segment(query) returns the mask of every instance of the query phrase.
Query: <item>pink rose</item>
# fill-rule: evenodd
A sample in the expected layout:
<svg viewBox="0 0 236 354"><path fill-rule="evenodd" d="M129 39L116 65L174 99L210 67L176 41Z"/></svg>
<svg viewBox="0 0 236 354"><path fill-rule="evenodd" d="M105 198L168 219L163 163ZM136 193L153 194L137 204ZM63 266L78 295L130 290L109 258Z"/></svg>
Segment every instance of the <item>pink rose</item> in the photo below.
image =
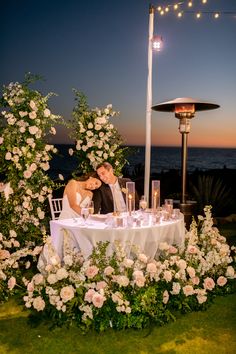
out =
<svg viewBox="0 0 236 354"><path fill-rule="evenodd" d="M166 282L170 282L172 279L172 275L171 271L165 270L163 274L163 278Z"/></svg>
<svg viewBox="0 0 236 354"><path fill-rule="evenodd" d="M97 282L96 288L97 290L104 289L107 287L107 283L104 281L99 281L101 282Z"/></svg>
<svg viewBox="0 0 236 354"><path fill-rule="evenodd" d="M60 297L61 295L62 300L64 303L70 300L74 297L74 293L75 291L73 287L73 286L69 285L71 286L66 286L62 288L60 292Z"/></svg>
<svg viewBox="0 0 236 354"><path fill-rule="evenodd" d="M217 280L217 284L220 286L224 286L227 282L227 278L223 277L225 276L220 276Z"/></svg>
<svg viewBox="0 0 236 354"><path fill-rule="evenodd" d="M85 292L84 301L86 301L90 303L92 302L92 299L95 293L96 293L94 289L89 289L86 293Z"/></svg>
<svg viewBox="0 0 236 354"><path fill-rule="evenodd" d="M192 284L194 285L198 285L200 281L199 277L195 276L196 277L192 277L191 280Z"/></svg>
<svg viewBox="0 0 236 354"><path fill-rule="evenodd" d="M215 288L215 283L213 279L208 277L204 280L204 288L207 290L213 290L214 286Z"/></svg>
<svg viewBox="0 0 236 354"><path fill-rule="evenodd" d="M171 245L168 251L170 254L176 254L178 251L179 250L175 247Z"/></svg>
<svg viewBox="0 0 236 354"><path fill-rule="evenodd" d="M184 296L189 296L194 294L194 290L192 286L191 285L187 285L183 287L183 293L186 295Z"/></svg>
<svg viewBox="0 0 236 354"><path fill-rule="evenodd" d="M146 269L148 273L150 273L155 274L157 271L157 267L155 263L149 263L148 262L147 267Z"/></svg>
<svg viewBox="0 0 236 354"><path fill-rule="evenodd" d="M97 275L99 270L96 266L92 266L88 267L85 273L88 278L90 279Z"/></svg>
<svg viewBox="0 0 236 354"><path fill-rule="evenodd" d="M189 245L187 249L187 252L191 254L197 254L198 252L198 251L197 247L193 246L194 245Z"/></svg>
<svg viewBox="0 0 236 354"><path fill-rule="evenodd" d="M43 299L40 296L36 297L33 301L33 307L38 311L42 311L45 307L45 303Z"/></svg>
<svg viewBox="0 0 236 354"><path fill-rule="evenodd" d="M203 295L197 295L197 299L199 304L201 304L205 302L206 302L207 298L207 296Z"/></svg>
<svg viewBox="0 0 236 354"><path fill-rule="evenodd" d="M16 283L16 281L15 277L10 277L12 278L9 278L8 282L8 286L9 290L11 290L15 287Z"/></svg>
<svg viewBox="0 0 236 354"><path fill-rule="evenodd" d="M145 284L145 280L146 280L144 276L138 276L137 278L136 276L134 283L140 288L144 286Z"/></svg>
<svg viewBox="0 0 236 354"><path fill-rule="evenodd" d="M92 299L92 302L95 307L100 308L102 307L105 300L105 297L98 293L95 293Z"/></svg>

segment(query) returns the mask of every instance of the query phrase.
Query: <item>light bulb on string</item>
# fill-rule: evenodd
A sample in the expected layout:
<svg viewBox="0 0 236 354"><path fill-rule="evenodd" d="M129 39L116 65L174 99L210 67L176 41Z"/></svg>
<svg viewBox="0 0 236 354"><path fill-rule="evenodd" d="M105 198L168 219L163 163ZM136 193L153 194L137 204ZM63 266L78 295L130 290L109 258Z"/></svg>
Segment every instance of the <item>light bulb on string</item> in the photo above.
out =
<svg viewBox="0 0 236 354"><path fill-rule="evenodd" d="M174 10L177 10L179 6L177 5L179 4L174 4L173 6Z"/></svg>
<svg viewBox="0 0 236 354"><path fill-rule="evenodd" d="M180 19L183 15L183 13L182 12L178 12L178 15L177 15Z"/></svg>
<svg viewBox="0 0 236 354"><path fill-rule="evenodd" d="M205 4L207 3L207 0L202 0L202 3Z"/></svg>
<svg viewBox="0 0 236 354"><path fill-rule="evenodd" d="M201 13L199 11L196 15L197 20L198 19L201 18Z"/></svg>
<svg viewBox="0 0 236 354"><path fill-rule="evenodd" d="M220 13L214 13L214 18L217 19L218 19L220 15L218 14Z"/></svg>
<svg viewBox="0 0 236 354"><path fill-rule="evenodd" d="M193 6L193 2L191 1L188 2L188 7L192 7Z"/></svg>

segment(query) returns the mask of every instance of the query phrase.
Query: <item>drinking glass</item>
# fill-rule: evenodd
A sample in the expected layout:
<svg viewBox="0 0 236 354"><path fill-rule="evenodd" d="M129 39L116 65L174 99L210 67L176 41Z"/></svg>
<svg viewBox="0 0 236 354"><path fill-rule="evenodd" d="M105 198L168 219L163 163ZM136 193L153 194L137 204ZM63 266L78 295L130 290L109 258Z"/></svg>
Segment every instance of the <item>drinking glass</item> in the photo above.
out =
<svg viewBox="0 0 236 354"><path fill-rule="evenodd" d="M168 212L170 217L172 216L173 208L173 199L165 199L164 202L164 207L167 212Z"/></svg>
<svg viewBox="0 0 236 354"><path fill-rule="evenodd" d="M94 202L92 201L90 201L88 205L89 212L89 216L90 215L94 214Z"/></svg>
<svg viewBox="0 0 236 354"><path fill-rule="evenodd" d="M81 215L84 221L86 222L87 218L88 220L89 214L89 208L87 207L83 207L81 210Z"/></svg>
<svg viewBox="0 0 236 354"><path fill-rule="evenodd" d="M140 210L145 211L147 207L147 201L145 196L143 195L142 195L139 202L139 206Z"/></svg>

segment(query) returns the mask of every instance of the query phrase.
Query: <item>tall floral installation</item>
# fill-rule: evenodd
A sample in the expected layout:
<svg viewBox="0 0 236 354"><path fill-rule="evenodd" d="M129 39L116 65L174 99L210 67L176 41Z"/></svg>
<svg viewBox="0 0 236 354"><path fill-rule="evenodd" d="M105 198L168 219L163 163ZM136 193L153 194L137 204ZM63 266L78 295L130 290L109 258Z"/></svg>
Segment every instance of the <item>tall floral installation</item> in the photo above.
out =
<svg viewBox="0 0 236 354"><path fill-rule="evenodd" d="M2 109L0 119L0 169L1 177L0 218L1 222L0 235L0 301L7 295L7 290L12 290L22 274L21 268L31 268L29 258L36 258L37 254L41 251L42 235L46 233L48 222L45 212L47 205L47 198L55 185L46 173L50 167L49 162L56 151L55 147L45 142L46 135L50 134L54 135L56 131L53 125L59 121L59 116L52 114L48 107L47 103L52 94L51 92L46 96L28 87L38 78L27 74L23 83L11 83L3 88L3 94L0 101Z"/></svg>
<svg viewBox="0 0 236 354"><path fill-rule="evenodd" d="M103 331L111 327L115 329L136 328L144 328L152 324L161 325L171 320L175 320L177 311L184 313L192 311L205 310L217 295L227 294L235 291L235 247L230 248L225 239L213 225L211 213L211 207L205 207L205 217L199 215L198 222L193 221L190 230L186 233L184 249L179 249L166 243L159 244L160 253L158 259L151 259L134 247L132 255L128 257L119 243L114 246L114 253L110 256L105 255L108 243L100 244L88 259L84 259L82 255L69 247L69 234L65 239L65 255L63 264L55 254L50 239L46 240L49 250L49 262L41 272L34 275L31 279L25 280L27 292L24 297L25 305L36 317L36 314L42 318L50 318L50 324L56 326L75 324L84 332L92 329Z"/></svg>
<svg viewBox="0 0 236 354"><path fill-rule="evenodd" d="M70 136L75 142L75 149L70 149L68 154L73 155L78 159L78 165L77 172L80 174L94 171L99 164L105 161L109 162L113 167L116 174L120 175L123 167L127 162L126 158L128 150L128 148L122 146L123 140L118 131L110 121L110 118L118 115L118 113L112 110L112 104L108 105L103 109L96 108L94 109L89 108L85 95L81 92L74 90L76 103L72 115L72 120L65 124L70 130Z"/></svg>

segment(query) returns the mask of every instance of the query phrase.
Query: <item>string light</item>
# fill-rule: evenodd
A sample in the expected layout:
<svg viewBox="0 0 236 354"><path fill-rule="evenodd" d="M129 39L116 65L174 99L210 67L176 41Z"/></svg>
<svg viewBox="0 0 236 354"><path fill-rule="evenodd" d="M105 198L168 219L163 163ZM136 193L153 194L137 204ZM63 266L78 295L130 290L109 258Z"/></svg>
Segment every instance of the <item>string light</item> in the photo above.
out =
<svg viewBox="0 0 236 354"><path fill-rule="evenodd" d="M178 18L182 18L184 13L193 14L197 19L201 18L203 14L206 15L211 15L214 19L218 19L221 15L231 15L236 16L236 12L234 11L224 11L220 12L210 11L194 11L184 10L183 8L184 4L188 8L192 8L195 3L196 5L196 0L195 1L191 0L184 0L186 1L181 1L177 2L174 4L170 4L163 6L158 6L156 9L159 13L160 16L166 15L171 12L171 10L177 11L176 12L176 14ZM199 0L197 1L204 5L208 3L208 1L206 0Z"/></svg>

